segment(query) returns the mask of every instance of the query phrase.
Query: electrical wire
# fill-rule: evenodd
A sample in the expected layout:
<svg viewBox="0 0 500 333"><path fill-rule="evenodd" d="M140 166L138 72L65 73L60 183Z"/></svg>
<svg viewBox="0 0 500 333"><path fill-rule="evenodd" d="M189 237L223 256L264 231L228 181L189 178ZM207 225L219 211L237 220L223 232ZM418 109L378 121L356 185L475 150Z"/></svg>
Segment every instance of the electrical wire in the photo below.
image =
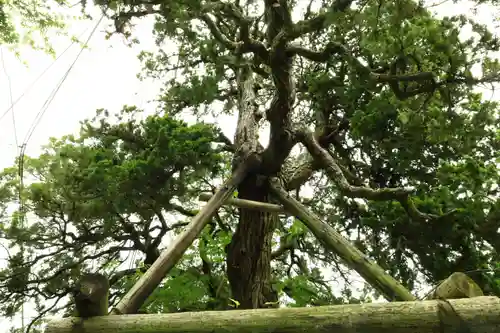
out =
<svg viewBox="0 0 500 333"><path fill-rule="evenodd" d="M96 24L85 42L81 47L79 52L70 66L56 86L42 106L42 107L35 117L21 145L18 160L18 172L19 186L18 195L21 224L24 225L25 221L25 204L23 196L24 186L24 158L27 145L31 137L54 98L71 71L78 60L103 19L104 15L103 14ZM24 313L22 316L22 330L24 333ZM38 77L40 78L48 69L48 68ZM5 112L7 112L14 108L12 106ZM19 249L23 252L23 246ZM72 44L65 50L66 52Z"/></svg>
<svg viewBox="0 0 500 333"><path fill-rule="evenodd" d="M16 122L13 105L13 103L12 83L10 75L8 73L5 63L4 57L3 48L0 48L0 55L3 71L7 79L9 90L9 97L11 105L11 108L8 109L11 110L14 135L15 145L17 150L19 150L19 146L17 133L17 129Z"/></svg>
<svg viewBox="0 0 500 333"><path fill-rule="evenodd" d="M14 111L13 105L13 101L12 84L11 78L7 70L5 63L3 48L0 48L0 55L3 71L7 79L9 91L9 101L11 104L11 110L14 135L16 150L19 151L19 146L17 133L17 129ZM22 330L24 331L25 324L24 319L25 310L24 307L24 301L21 306L21 322ZM20 250L22 257L24 254L24 249L22 243L21 244ZM21 199L20 201L21 196L19 196L18 201L19 206L21 206ZM21 227L23 227L23 219L21 222ZM19 178L18 180L19 184L20 182Z"/></svg>
<svg viewBox="0 0 500 333"><path fill-rule="evenodd" d="M19 169L18 171L20 179L19 194L21 197L21 193L24 187L23 184L23 176L24 156L27 145L31 137L54 98L76 63L91 39L98 27L104 17L104 14L98 21L91 32L87 39L72 63L62 78L44 103L42 107L35 117L20 147L20 151L18 159L18 163ZM24 211L24 206L21 199L21 213L25 212Z"/></svg>
<svg viewBox="0 0 500 333"><path fill-rule="evenodd" d="M13 109L16 104L30 91L33 87L58 60L77 42L72 40L71 44L66 47L56 58L50 65L45 68L43 72L39 74L39 75L24 91L16 100L12 102L12 97L11 100L11 105L8 109L4 111L0 117L0 121L1 120L7 115L9 111ZM84 31L77 36L78 41L87 31L88 31L90 27L87 27Z"/></svg>

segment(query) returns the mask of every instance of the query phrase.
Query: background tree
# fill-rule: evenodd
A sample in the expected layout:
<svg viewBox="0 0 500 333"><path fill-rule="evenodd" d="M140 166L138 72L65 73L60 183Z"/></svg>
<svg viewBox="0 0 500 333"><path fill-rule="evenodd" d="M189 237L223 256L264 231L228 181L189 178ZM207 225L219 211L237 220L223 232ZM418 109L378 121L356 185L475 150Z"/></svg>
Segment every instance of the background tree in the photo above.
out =
<svg viewBox="0 0 500 333"><path fill-rule="evenodd" d="M4 236L15 242L24 241L34 257L22 264L13 257L9 268L4 271L5 309L15 311L12 301L23 292L39 298L65 296L64 282L95 261L93 268L111 272L124 258L118 254L131 250L142 253L141 259L111 277L115 297L129 287L139 273L159 255L162 237L175 227L168 223L169 214L194 215L194 194L212 190L246 152L257 152L262 164L238 188L237 197L270 203L268 178L278 176L288 191L293 191L328 223L348 236L357 246L414 292L418 283L435 283L456 271L467 271L487 294L500 295L498 282L498 168L498 103L484 100L473 88L498 82L498 61L488 56L499 48L498 40L486 27L463 16L436 18L421 4L411 1L326 1L306 3L282 0L256 2L186 1L160 1L99 2L120 32L128 34L130 20L153 14L159 51L140 54L145 66L144 74L164 81L159 114L138 122L135 108L124 108L115 125L104 112L96 120L83 122L81 136L53 140L42 157L26 160L26 172L39 178L25 192L34 223L22 230L15 220L4 225ZM352 279L335 256L322 248L299 221L252 210L223 208L145 306L146 311L155 312L275 306L278 300L301 306L364 301L375 294L370 290L355 299L348 285L341 294L331 286ZM236 135L231 141L212 126L200 124L189 126L181 122L187 111L197 116L235 114ZM5 197L15 192L12 169L3 174ZM339 281L329 282L318 267L323 265L335 272ZM270 140L263 146L257 136L268 128ZM161 49L167 39L179 47L171 52ZM458 37L465 27L472 29L470 38ZM301 198L305 186L314 193L308 198Z"/></svg>
<svg viewBox="0 0 500 333"><path fill-rule="evenodd" d="M27 44L36 49L40 49L54 56L54 52L47 33L51 31L55 31L59 34L65 33L66 27L65 20L68 16L63 14L63 10L69 8L69 3L65 0L53 0L49 1L33 0L2 0L0 3L0 44L10 46L15 52L20 44Z"/></svg>
<svg viewBox="0 0 500 333"><path fill-rule="evenodd" d="M215 132L211 126L202 124L190 126L168 117L152 116L140 122L134 119L138 110L133 107L126 107L117 115L118 123L112 126L107 111L100 110L95 118L82 123L82 129L79 137L69 136L59 139L54 139L46 146L42 155L34 160L25 156L24 173L33 176L30 186L24 191L27 212L34 214L26 228L22 228L16 217L4 232L4 237L14 244L23 244L26 250L24 262L19 262L17 255L9 259L8 280L4 279L3 310L9 315L18 309L12 302L23 295L40 301L40 310L54 310L47 307L47 298L58 300L67 295L69 284L84 270L111 270L128 259L132 260L134 269L118 273L113 282L121 276L134 273L154 262L159 254L159 246L167 231L186 225L181 222L174 225L167 222L165 214L172 213L177 209L189 215L189 210L174 203L190 197L191 192L200 188L201 184L193 188L194 184L219 173L224 162L212 145L216 139ZM5 169L2 175L5 185L3 189L6 195L15 195L18 185L16 168ZM139 251L145 256L139 268L128 254L133 251Z"/></svg>

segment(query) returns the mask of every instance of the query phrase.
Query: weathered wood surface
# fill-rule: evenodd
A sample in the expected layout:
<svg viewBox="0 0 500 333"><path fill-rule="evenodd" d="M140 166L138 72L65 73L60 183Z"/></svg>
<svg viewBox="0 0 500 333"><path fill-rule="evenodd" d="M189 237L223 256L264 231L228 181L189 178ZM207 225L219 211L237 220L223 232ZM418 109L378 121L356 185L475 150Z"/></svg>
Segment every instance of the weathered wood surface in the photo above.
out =
<svg viewBox="0 0 500 333"><path fill-rule="evenodd" d="M257 210L265 212L272 212L284 214L288 214L281 205L250 200L244 199L232 198L228 198L225 203L226 204L242 208L251 209ZM213 194L210 193L201 193L199 196L199 200L206 201L210 200Z"/></svg>
<svg viewBox="0 0 500 333"><path fill-rule="evenodd" d="M357 248L347 239L313 213L297 200L288 194L280 185L278 181L274 181L271 187L272 193L285 208L289 212L301 220L320 242L324 245L326 249L336 254L345 261L346 264L360 274L370 285L378 290L388 301L412 301L417 299L404 286L386 272L375 262L369 258Z"/></svg>
<svg viewBox="0 0 500 333"><path fill-rule="evenodd" d="M45 333L71 333L76 326L79 333L212 333L297 333L301 332L316 333L378 333L382 332L395 333L413 333L460 332L460 328L468 327L472 333L489 333L498 332L500 327L500 299L496 297L482 297L450 300L448 305L443 308L444 301L436 300L405 302L398 302L355 305L344 305L298 308L216 311L153 315L121 315L90 318L79 324L79 318L67 318L49 322ZM452 308L451 314L445 308Z"/></svg>
<svg viewBox="0 0 500 333"><path fill-rule="evenodd" d="M441 282L431 293L426 299L447 299L468 298L482 296L484 295L481 289L470 277L465 274L461 272L455 272L446 279Z"/></svg>

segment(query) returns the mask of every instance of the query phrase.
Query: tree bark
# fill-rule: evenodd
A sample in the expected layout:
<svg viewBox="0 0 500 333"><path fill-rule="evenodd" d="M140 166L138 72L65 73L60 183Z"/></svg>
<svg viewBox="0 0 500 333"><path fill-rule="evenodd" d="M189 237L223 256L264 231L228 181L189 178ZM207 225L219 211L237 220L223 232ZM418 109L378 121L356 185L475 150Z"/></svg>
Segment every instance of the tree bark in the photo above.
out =
<svg viewBox="0 0 500 333"><path fill-rule="evenodd" d="M272 291L270 282L271 274L271 249L273 232L277 222L277 213L262 212L250 209L239 208L239 222L227 252L227 271L232 293L232 298L239 302L239 309L249 309L266 307L266 302L277 302L277 295ZM268 202L269 187L268 182L257 176L249 176L238 187L239 198L263 202Z"/></svg>
<svg viewBox="0 0 500 333"><path fill-rule="evenodd" d="M265 307L265 302L276 302L277 298L272 292L270 286L270 276L271 246L272 236L277 217L276 213L261 212L249 209L240 208L238 225L227 248L227 273L232 293L232 298L238 302L238 308L247 309ZM249 66L243 66L237 73L237 78L239 94L239 110L237 127L235 135L235 143L236 151L233 163L233 168L239 164L240 154L260 153L262 148L258 141L259 122L262 116L255 102L254 81L254 75ZM254 172L249 174L238 186L238 198L263 202L268 202L269 185L267 180Z"/></svg>

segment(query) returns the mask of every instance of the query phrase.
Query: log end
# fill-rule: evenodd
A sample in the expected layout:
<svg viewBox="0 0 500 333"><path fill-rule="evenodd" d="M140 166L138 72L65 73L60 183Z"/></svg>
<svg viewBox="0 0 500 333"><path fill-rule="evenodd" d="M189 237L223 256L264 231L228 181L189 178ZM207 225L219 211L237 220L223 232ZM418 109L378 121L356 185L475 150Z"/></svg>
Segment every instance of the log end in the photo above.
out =
<svg viewBox="0 0 500 333"><path fill-rule="evenodd" d="M483 292L479 286L468 276L461 272L456 272L451 274L448 278L441 282L431 295L427 299L449 299L470 298L475 297L484 296Z"/></svg>

